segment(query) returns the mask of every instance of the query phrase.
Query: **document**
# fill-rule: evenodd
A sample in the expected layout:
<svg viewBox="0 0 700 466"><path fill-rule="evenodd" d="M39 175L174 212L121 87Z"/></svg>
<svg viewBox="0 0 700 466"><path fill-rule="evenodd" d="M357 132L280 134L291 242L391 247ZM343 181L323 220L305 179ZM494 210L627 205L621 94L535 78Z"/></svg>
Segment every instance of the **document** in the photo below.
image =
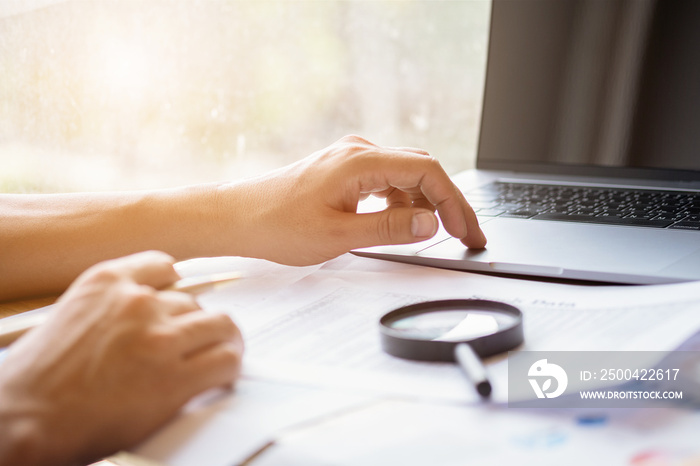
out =
<svg viewBox="0 0 700 466"><path fill-rule="evenodd" d="M471 298L499 300L519 307L524 313L525 342L521 350L625 350L668 351L678 347L700 328L700 283L632 287L626 286L595 287L525 281L386 262L346 255L322 265L303 268L287 267L263 261L235 258L198 259L178 266L182 276L238 270L246 277L229 287L198 298L205 311L229 313L242 330L246 343L242 379L234 394L207 394L191 403L181 416L134 451L148 458L174 465L199 464L238 464L253 455L265 456L276 449L264 447L292 432L306 431L340 418L339 432L345 432L345 421L354 429L377 416L384 418L397 412L423 419L457 407L454 424L477 425L493 408L484 408L458 368L452 363L426 363L402 360L385 354L380 347L378 321L382 314L405 304L432 299ZM496 401L505 399L506 356L486 360ZM419 430L422 438L440 440L442 431L428 424ZM385 439L377 435L385 447L393 439L410 445L412 439L399 435ZM371 459L378 453L365 438L363 447ZM504 410L490 422L504 422L512 416ZM516 414L514 419L524 427L530 420ZM386 400L404 400L405 404L384 404ZM493 448L503 448L503 442L493 442ZM547 419L534 426L547 427ZM489 423L488 432L500 427ZM455 458L448 448L445 458ZM416 405L420 411L410 414Z"/></svg>
<svg viewBox="0 0 700 466"><path fill-rule="evenodd" d="M407 304L431 299L464 298L492 299L515 305L524 312L525 344L519 349L535 351L671 351L680 345L700 328L700 283L635 287L623 286L597 287L530 282L398 264L386 264L364 258L344 257L328 264L303 278L255 308L235 313L234 317L244 330L247 346L244 373L252 378L310 384L316 386L352 388L374 393L390 394L430 399L472 402L479 400L456 364L407 361L385 354L380 347L378 320L386 312ZM506 402L507 365L503 354L486 361L494 388L493 400Z"/></svg>
<svg viewBox="0 0 700 466"><path fill-rule="evenodd" d="M263 449L274 439L276 433L292 427L310 426L354 409L358 409L371 402L372 398L362 394L355 394L344 391L324 390L292 385L248 380L244 377L237 385L235 391L212 390L190 402L178 417L131 452L137 455L170 466L190 466L194 465L225 466L243 463Z"/></svg>
<svg viewBox="0 0 700 466"><path fill-rule="evenodd" d="M266 449L251 465L258 466L362 465L366 466L436 464L449 466L527 464L587 466L593 463L621 465L645 464L664 465L696 464L700 459L696 435L700 427L700 416L696 411L665 409L612 411L608 413L583 413L509 410L486 407L416 403L403 400L387 400L317 424L282 433L271 448Z"/></svg>

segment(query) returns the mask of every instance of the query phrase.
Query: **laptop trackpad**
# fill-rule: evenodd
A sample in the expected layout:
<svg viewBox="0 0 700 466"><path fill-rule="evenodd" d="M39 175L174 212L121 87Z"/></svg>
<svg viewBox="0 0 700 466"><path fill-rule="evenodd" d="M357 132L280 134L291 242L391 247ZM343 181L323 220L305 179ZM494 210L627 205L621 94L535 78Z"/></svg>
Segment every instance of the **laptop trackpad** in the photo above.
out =
<svg viewBox="0 0 700 466"><path fill-rule="evenodd" d="M635 228L618 226L496 218L481 225L489 241L485 250L468 250L458 240L448 239L418 252L418 256L430 257L488 264L490 269L497 272L536 274L552 276L560 275L565 270L577 270L640 275L652 274L665 268L697 249L697 235L680 235L672 242L667 234L674 232L652 228Z"/></svg>

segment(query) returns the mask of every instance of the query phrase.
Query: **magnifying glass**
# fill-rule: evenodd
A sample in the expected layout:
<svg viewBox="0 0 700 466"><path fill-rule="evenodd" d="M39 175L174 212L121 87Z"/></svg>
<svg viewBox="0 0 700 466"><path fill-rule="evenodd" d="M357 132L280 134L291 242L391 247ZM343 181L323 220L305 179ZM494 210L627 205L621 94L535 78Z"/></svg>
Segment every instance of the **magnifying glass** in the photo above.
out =
<svg viewBox="0 0 700 466"><path fill-rule="evenodd" d="M457 362L483 398L490 396L492 388L480 359L510 350L523 343L522 313L517 307L495 301L471 299L457 299L425 302L399 308L384 315L380 320L381 343L384 351L394 356L406 359L426 361L446 361Z"/></svg>

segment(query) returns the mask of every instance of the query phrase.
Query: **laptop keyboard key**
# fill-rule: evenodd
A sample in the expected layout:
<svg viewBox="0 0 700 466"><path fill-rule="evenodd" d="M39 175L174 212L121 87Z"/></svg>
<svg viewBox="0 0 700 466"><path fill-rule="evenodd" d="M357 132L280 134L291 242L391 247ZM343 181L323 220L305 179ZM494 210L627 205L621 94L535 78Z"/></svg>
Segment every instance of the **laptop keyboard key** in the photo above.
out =
<svg viewBox="0 0 700 466"><path fill-rule="evenodd" d="M530 218L538 214L537 213L536 211L524 210L519 210L517 211L508 211L501 215L501 217L508 218Z"/></svg>
<svg viewBox="0 0 700 466"><path fill-rule="evenodd" d="M476 212L477 216L486 217L494 217L499 216L505 212L503 209L481 209Z"/></svg>
<svg viewBox="0 0 700 466"><path fill-rule="evenodd" d="M466 198L472 200L474 207L479 209L477 215L484 217L500 216L505 217L538 220L549 220L649 227L697 230L700 225L700 194L692 192L671 192L626 188L608 188L589 186L573 186L547 185L501 182L496 182L468 193Z"/></svg>
<svg viewBox="0 0 700 466"><path fill-rule="evenodd" d="M698 222L690 222L682 221L674 224L668 227L670 229L674 229L695 230L700 230L700 223Z"/></svg>
<svg viewBox="0 0 700 466"><path fill-rule="evenodd" d="M673 223L672 221L647 219L606 216L571 215L551 213L544 213L531 218L536 220L569 221L584 223L592 223L613 225L636 226L663 228L667 227Z"/></svg>

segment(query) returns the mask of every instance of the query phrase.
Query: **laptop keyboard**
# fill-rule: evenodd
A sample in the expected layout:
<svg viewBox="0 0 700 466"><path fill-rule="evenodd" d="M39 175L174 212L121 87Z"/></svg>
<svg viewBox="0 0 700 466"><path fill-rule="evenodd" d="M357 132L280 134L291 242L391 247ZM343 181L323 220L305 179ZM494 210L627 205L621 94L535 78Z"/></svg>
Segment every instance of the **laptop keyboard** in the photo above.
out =
<svg viewBox="0 0 700 466"><path fill-rule="evenodd" d="M700 230L700 192L663 191L597 187L496 182L466 193L466 198L480 217L500 217L556 221L563 221L691 230Z"/></svg>

